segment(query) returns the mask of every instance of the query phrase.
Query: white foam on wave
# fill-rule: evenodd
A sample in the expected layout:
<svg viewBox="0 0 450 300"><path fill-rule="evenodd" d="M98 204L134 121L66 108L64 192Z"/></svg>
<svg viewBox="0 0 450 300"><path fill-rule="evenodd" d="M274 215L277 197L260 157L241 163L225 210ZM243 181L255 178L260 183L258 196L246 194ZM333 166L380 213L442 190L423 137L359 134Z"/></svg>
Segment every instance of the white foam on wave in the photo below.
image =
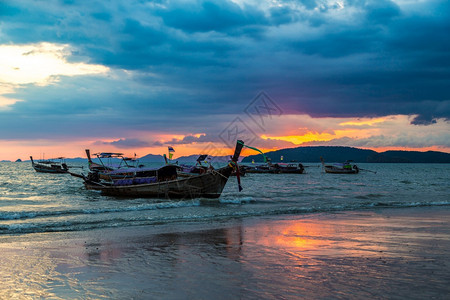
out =
<svg viewBox="0 0 450 300"><path fill-rule="evenodd" d="M140 211L161 209L174 208L190 207L195 206L200 206L200 200L181 200L179 201L168 201L151 203L120 207L96 208L82 209L60 210L34 211L8 212L0 212L0 220L8 220L31 219L41 217L48 217L66 215L98 214L109 213L115 213L135 211Z"/></svg>
<svg viewBox="0 0 450 300"><path fill-rule="evenodd" d="M235 198L219 198L219 202L223 204L242 204L256 202L253 197L237 197Z"/></svg>

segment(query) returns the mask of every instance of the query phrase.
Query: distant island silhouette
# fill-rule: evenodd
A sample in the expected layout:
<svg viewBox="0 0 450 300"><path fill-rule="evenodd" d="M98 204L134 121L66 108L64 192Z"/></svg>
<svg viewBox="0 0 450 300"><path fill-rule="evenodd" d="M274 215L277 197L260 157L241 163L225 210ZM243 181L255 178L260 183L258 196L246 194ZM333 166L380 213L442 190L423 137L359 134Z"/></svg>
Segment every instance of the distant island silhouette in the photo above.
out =
<svg viewBox="0 0 450 300"><path fill-rule="evenodd" d="M303 146L295 148L289 148L271 151L264 154L274 162L290 162L292 161L310 163L315 163L320 162L320 157L323 157L326 162L343 162L347 160L362 163L450 163L450 153L435 151L419 152L421 151L397 151L391 150L380 153L372 150L341 146ZM164 157L161 155L148 154L138 159L143 162L164 162ZM195 162L199 155L198 153L193 155L183 156L173 159L172 162L178 162L182 163L191 162ZM260 162L264 161L263 156L260 154L244 157L242 163ZM66 161L70 162L87 163L87 159L79 157L77 158L66 158ZM228 162L229 156L219 156L217 157L212 157L214 162ZM15 162L22 162L18 158ZM11 162L8 160L3 160L3 162Z"/></svg>
<svg viewBox="0 0 450 300"><path fill-rule="evenodd" d="M347 160L351 160L355 162L366 163L450 163L450 153L434 151L421 152L417 151L397 151L391 150L379 153L375 151L371 150L340 146L307 146L294 148L282 149L265 153L266 156L274 162L280 162L283 155L283 162L289 162L293 161L302 162L320 162L320 157L323 157L326 162L342 162ZM246 157L241 161L245 163L258 162L263 162L263 156L260 154Z"/></svg>

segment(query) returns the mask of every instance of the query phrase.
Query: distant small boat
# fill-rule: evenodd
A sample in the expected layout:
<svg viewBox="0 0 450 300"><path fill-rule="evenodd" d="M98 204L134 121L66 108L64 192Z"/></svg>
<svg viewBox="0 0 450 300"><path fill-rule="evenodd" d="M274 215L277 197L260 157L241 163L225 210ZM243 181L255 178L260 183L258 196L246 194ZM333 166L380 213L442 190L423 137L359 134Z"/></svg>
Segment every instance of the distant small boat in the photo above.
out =
<svg viewBox="0 0 450 300"><path fill-rule="evenodd" d="M267 163L258 165L246 166L245 167L245 172L250 173L259 173L280 174L284 174L288 173L293 174L302 174L304 171L304 166L300 163L278 163L272 164L269 160Z"/></svg>
<svg viewBox="0 0 450 300"><path fill-rule="evenodd" d="M300 163L278 163L276 164L275 164L278 169L279 167L280 173L285 173L302 174L304 171L304 166Z"/></svg>
<svg viewBox="0 0 450 300"><path fill-rule="evenodd" d="M245 168L245 172L248 173L254 173L261 174L263 173L276 174L280 173L279 170L270 165L266 163L265 164L261 164L249 166L246 165Z"/></svg>
<svg viewBox="0 0 450 300"><path fill-rule="evenodd" d="M47 160L40 160L36 162L34 161L32 156L30 156L32 166L36 172L47 173L68 173L69 168L65 162L63 157ZM59 160L57 161L54 160Z"/></svg>
<svg viewBox="0 0 450 300"><path fill-rule="evenodd" d="M100 178L98 171L91 171L87 176L71 173L74 176L83 178L86 189L101 191L102 194L115 196L130 197L165 198L169 199L174 198L182 198L189 199L201 197L210 198L216 198L220 196L227 181L232 172L237 167L237 162L244 143L238 140L235 151L230 163L226 166L216 170L210 170L202 174L194 174L186 176L179 176L178 172L179 166L171 164L149 170L141 174L136 173L135 177L120 179L114 179L107 181ZM239 183L239 190L242 189Z"/></svg>
<svg viewBox="0 0 450 300"><path fill-rule="evenodd" d="M347 161L343 163L336 163L332 165L325 165L325 163L323 157L320 157L324 171L327 173L338 174L355 174L359 173L359 169L357 165L356 164L352 165L351 166L351 161Z"/></svg>
<svg viewBox="0 0 450 300"><path fill-rule="evenodd" d="M249 146L245 145L243 146L261 153L264 159L264 164L253 165L254 159L251 166L245 166L245 173L261 173L280 174L285 173L298 174L302 174L304 171L304 166L300 163L293 163L295 162L287 163L272 163L270 158L265 155L262 151L254 147ZM283 156L281 156L280 160L283 160Z"/></svg>

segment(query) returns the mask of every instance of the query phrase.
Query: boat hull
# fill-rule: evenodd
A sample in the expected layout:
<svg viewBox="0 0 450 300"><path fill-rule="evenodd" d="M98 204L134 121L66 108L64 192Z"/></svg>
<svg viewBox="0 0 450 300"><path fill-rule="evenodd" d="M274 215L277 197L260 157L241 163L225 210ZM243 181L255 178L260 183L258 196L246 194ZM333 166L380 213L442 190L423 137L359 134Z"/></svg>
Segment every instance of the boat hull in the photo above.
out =
<svg viewBox="0 0 450 300"><path fill-rule="evenodd" d="M268 167L248 167L244 170L248 173L271 174L301 174L305 171L304 170L303 166L295 167L282 167L275 165Z"/></svg>
<svg viewBox="0 0 450 300"><path fill-rule="evenodd" d="M359 173L359 170L357 169L342 169L330 167L325 167L325 169L324 169L326 173L335 174L355 174Z"/></svg>
<svg viewBox="0 0 450 300"><path fill-rule="evenodd" d="M54 174L68 173L68 171L66 170L51 169L47 169L36 167L34 168L36 172L43 173L56 173Z"/></svg>
<svg viewBox="0 0 450 300"><path fill-rule="evenodd" d="M183 198L190 199L202 197L207 198L219 198L233 169L229 166L215 171L215 170L199 175L194 175L171 180L153 183L125 185L127 186L107 185L86 180L85 185L86 189L91 190L99 190L102 194L121 197L134 197L153 198L178 199Z"/></svg>
<svg viewBox="0 0 450 300"><path fill-rule="evenodd" d="M48 166L36 164L33 164L33 167L36 172L45 173L59 173L57 174L64 173L68 173L68 170L63 168L59 166Z"/></svg>
<svg viewBox="0 0 450 300"><path fill-rule="evenodd" d="M38 162L34 161L32 156L30 156L30 158L32 165L33 169L37 172L44 173L68 173L68 166L64 163L66 162L57 163L49 160ZM60 158L58 159L62 159L64 158Z"/></svg>
<svg viewBox="0 0 450 300"><path fill-rule="evenodd" d="M323 157L320 157L321 163L322 161L322 166L325 173L338 174L355 174L359 173L359 169L357 165L355 165L351 166L349 162L351 161L347 161L344 163L333 165L325 165L325 161L324 161Z"/></svg>

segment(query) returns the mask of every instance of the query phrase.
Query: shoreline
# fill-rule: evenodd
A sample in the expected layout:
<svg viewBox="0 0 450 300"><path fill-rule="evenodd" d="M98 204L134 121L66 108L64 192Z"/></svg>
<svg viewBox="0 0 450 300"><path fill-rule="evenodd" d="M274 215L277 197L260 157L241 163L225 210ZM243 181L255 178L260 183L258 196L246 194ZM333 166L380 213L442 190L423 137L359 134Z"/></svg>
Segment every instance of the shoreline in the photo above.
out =
<svg viewBox="0 0 450 300"><path fill-rule="evenodd" d="M420 299L427 298L444 299L450 292L450 262L450 206L433 207L393 208L298 215L290 215L226 220L213 224L209 222L101 229L79 232L42 233L0 237L2 256L0 260L0 279L4 283L0 291L0 297L101 298L121 298L125 297L167 299L189 298L206 299L214 297L219 299L240 298L355 298L401 298ZM20 274L15 274L13 270L20 270Z"/></svg>

